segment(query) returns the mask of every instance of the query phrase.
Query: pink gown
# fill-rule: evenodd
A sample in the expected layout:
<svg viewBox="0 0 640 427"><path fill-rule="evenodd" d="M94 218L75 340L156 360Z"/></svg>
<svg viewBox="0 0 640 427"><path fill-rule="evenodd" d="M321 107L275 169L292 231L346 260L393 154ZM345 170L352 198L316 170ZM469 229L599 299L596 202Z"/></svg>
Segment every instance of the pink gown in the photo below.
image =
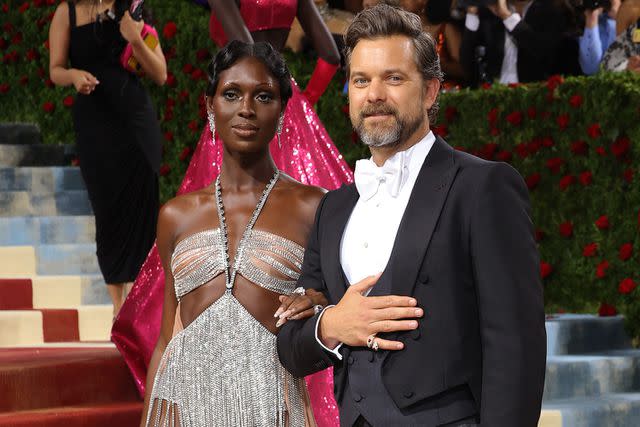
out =
<svg viewBox="0 0 640 427"><path fill-rule="evenodd" d="M294 82L293 95L286 108L280 148L275 140L270 145L271 154L278 168L302 183L322 187L330 190L353 181L352 172L334 145L308 100ZM147 369L160 332L164 286L164 273L155 244L142 267L133 287L118 316L112 330L112 338L132 373L140 394L144 395ZM177 194L182 194L200 189L210 184L219 173L223 153L221 140L212 140L210 129L206 125ZM339 415L333 392L333 372L330 368L306 378L311 403L318 427L334 427L339 425Z"/></svg>

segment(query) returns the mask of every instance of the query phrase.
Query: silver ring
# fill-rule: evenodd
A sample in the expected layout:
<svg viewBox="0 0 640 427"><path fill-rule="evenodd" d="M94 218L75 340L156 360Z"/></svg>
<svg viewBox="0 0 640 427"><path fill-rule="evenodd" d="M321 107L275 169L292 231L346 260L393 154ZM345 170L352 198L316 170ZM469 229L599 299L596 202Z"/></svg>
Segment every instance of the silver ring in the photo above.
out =
<svg viewBox="0 0 640 427"><path fill-rule="evenodd" d="M302 287L298 287L293 290L292 294L295 294L303 296L306 295L306 290Z"/></svg>
<svg viewBox="0 0 640 427"><path fill-rule="evenodd" d="M378 342L375 340L376 336L375 334L372 334L367 337L367 339L366 344L367 348L372 349L374 345L374 342Z"/></svg>
<svg viewBox="0 0 640 427"><path fill-rule="evenodd" d="M314 313L315 314L317 314L321 312L324 308L322 305L316 305L313 307Z"/></svg>
<svg viewBox="0 0 640 427"><path fill-rule="evenodd" d="M375 352L377 352L379 348L378 340L376 339L374 339L373 342L372 347L371 349Z"/></svg>

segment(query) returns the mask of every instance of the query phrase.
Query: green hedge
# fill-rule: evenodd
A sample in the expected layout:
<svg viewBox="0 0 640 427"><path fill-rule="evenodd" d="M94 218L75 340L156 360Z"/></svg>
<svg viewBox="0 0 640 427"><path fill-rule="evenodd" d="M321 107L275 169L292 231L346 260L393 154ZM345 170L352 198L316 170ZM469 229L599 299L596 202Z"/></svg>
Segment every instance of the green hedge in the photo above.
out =
<svg viewBox="0 0 640 427"><path fill-rule="evenodd" d="M639 266L640 234L640 193L638 183L640 124L640 77L626 74L612 75L604 74L589 78L553 78L544 83L511 87L491 87L484 90L443 93L440 120L433 130L445 136L452 145L489 159L507 161L520 171L529 186L542 261L541 269L548 312L565 311L599 312L603 315L624 313L633 336L640 336ZM181 181L190 156L205 123L201 101L206 81L203 76L212 48L207 33L208 11L187 1L149 0L168 60L170 75L168 84L163 87L149 86L165 134L161 189L162 200L170 198ZM22 121L39 123L46 143L72 143L73 135L69 106L73 93L71 88L54 88L47 79L48 59L46 44L49 19L57 2L44 0L28 2L5 2L0 8L3 24L0 30L0 53L4 56L0 71L0 118L4 121ZM366 149L355 142L345 109L347 101L341 93L343 76L338 75L316 108L333 139L349 163L366 154ZM300 85L304 87L315 62L292 54L286 54L288 63Z"/></svg>

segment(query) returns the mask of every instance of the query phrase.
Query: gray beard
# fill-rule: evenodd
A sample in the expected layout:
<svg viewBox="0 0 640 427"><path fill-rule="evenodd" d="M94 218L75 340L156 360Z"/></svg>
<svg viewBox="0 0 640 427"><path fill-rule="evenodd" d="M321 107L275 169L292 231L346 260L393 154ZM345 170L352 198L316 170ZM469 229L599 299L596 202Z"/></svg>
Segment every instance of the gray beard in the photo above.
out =
<svg viewBox="0 0 640 427"><path fill-rule="evenodd" d="M375 131L370 132L365 129L364 124L364 120L361 120L359 124L354 129L363 143L370 147L394 147L404 142L424 123L424 115L416 117L411 117L406 120L399 119L396 115L396 123L388 132L380 131Z"/></svg>

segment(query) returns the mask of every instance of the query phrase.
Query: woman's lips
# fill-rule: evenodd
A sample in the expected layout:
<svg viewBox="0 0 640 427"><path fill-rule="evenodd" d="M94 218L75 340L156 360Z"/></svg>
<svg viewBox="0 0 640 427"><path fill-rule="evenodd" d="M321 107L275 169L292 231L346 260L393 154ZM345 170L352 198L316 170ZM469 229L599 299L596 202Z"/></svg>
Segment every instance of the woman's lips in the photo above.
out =
<svg viewBox="0 0 640 427"><path fill-rule="evenodd" d="M255 126L248 124L241 124L243 125L238 125L232 126L232 131L238 136L246 138L249 137L253 136L257 134L258 128Z"/></svg>

